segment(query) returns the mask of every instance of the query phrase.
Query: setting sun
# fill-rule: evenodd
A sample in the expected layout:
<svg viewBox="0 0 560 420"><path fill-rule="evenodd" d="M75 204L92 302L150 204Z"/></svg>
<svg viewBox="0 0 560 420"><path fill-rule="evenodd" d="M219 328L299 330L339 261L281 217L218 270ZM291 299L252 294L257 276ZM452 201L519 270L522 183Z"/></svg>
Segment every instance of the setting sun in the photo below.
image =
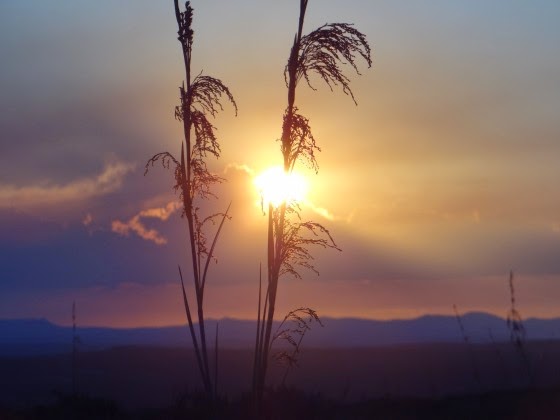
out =
<svg viewBox="0 0 560 420"><path fill-rule="evenodd" d="M273 167L266 170L254 178L254 183L262 199L265 204L271 204L276 207L285 202L300 202L305 199L308 189L308 184L306 179L300 174L293 172L288 174L280 167Z"/></svg>

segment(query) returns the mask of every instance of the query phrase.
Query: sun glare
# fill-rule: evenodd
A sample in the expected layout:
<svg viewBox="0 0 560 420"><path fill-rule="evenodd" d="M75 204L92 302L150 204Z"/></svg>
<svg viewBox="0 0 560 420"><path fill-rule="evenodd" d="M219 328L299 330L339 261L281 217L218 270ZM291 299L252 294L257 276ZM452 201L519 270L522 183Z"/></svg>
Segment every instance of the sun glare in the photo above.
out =
<svg viewBox="0 0 560 420"><path fill-rule="evenodd" d="M285 202L301 202L304 200L308 190L308 184L305 178L301 175L294 172L287 175L281 167L273 167L264 171L254 178L254 183L265 205L271 204L276 207Z"/></svg>

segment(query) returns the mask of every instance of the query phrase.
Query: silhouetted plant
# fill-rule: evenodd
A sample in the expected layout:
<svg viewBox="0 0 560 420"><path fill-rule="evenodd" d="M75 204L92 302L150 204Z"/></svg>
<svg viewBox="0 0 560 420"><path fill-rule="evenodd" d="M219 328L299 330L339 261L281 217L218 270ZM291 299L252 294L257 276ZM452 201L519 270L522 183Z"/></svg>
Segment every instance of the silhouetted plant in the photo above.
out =
<svg viewBox="0 0 560 420"><path fill-rule="evenodd" d="M73 300L72 309L72 394L76 395L78 391L78 346L81 342L80 338L77 333L77 329L76 316L77 318L76 309L76 304Z"/></svg>
<svg viewBox="0 0 560 420"><path fill-rule="evenodd" d="M500 367L502 371L504 382L507 383L509 382L510 378L505 360L498 343L496 343L491 327L490 329L489 327L488 331L490 342L494 348L495 349L496 355L500 363Z"/></svg>
<svg viewBox="0 0 560 420"><path fill-rule="evenodd" d="M288 374L291 368L298 365L300 349L304 336L311 328L311 323L316 322L321 326L323 325L319 317L315 311L310 308L302 307L297 309L290 311L279 325L271 341L271 346L277 340L283 340L288 346L289 350L282 350L274 354L274 358L280 362L286 364L286 368L282 380L282 385L284 385Z"/></svg>
<svg viewBox="0 0 560 420"><path fill-rule="evenodd" d="M179 266L179 272L186 315L198 365L207 397L214 397L216 392L217 365L213 381L210 373L204 314L204 293L210 261L214 260L214 250L224 222L228 217L229 205L226 211L201 217L198 201L215 196L211 189L212 185L224 180L208 170L206 161L209 156L220 157L220 147L214 132L215 128L209 120L209 116L215 117L218 112L223 109L221 101L224 96L233 106L237 115L237 105L230 91L219 79L199 74L191 80L191 60L194 31L192 29L193 9L187 0L184 13L180 11L178 0L174 0L175 13L178 26L178 39L181 44L184 61L186 78L180 89L180 104L175 109L175 118L183 124L184 139L181 143L180 159L167 152L157 153L146 163L146 171L159 160L165 168L173 168L175 181L174 189L179 192L182 205L182 215L186 218L189 241L198 328L198 335L193 319L182 271ZM209 224L218 225L210 243L205 232ZM215 362L217 364L217 335L216 337ZM194 130L194 140L191 134Z"/></svg>
<svg viewBox="0 0 560 420"><path fill-rule="evenodd" d="M482 385L475 358L471 343L469 337L466 332L462 319L455 304L453 304L453 308L462 338L465 345L468 353L474 380L480 388Z"/></svg>
<svg viewBox="0 0 560 420"><path fill-rule="evenodd" d="M510 339L520 356L527 373L527 377L530 384L533 385L533 375L525 343L526 339L526 331L520 314L515 307L516 303L514 283L514 276L513 271L510 271L509 276L509 280L510 300L511 306L506 318L506 323L510 333Z"/></svg>
<svg viewBox="0 0 560 420"><path fill-rule="evenodd" d="M284 73L288 94L288 104L283 117L281 144L284 172L290 173L298 160L318 172L316 153L320 150L312 134L308 119L300 114L295 104L296 85L303 78L312 89L310 76L315 73L332 89L335 85L341 86L344 93L350 95L355 102L354 97L349 85L349 80L342 72L341 64L347 63L359 74L355 59L361 57L371 67L371 51L364 35L349 24L341 23L327 24L304 36L303 26L308 0L300 0L300 8L298 28ZM339 249L327 229L318 223L300 221L297 203L284 202L275 208L270 202L268 206L267 275L267 285L263 305L260 285L259 290L258 320L254 362L253 391L258 410L262 400L270 351L272 342L272 325L274 317L279 277L288 273L300 279L298 268L303 267L316 271L312 263L313 258L309 250L310 246Z"/></svg>
<svg viewBox="0 0 560 420"><path fill-rule="evenodd" d="M516 301L515 297L515 293L514 282L513 283L514 276L512 271L510 271L509 276L509 280L510 300L511 306L506 318L507 327L510 331L510 337L512 342L518 347L522 347L525 340L526 333L525 330L520 313L517 310L515 306Z"/></svg>

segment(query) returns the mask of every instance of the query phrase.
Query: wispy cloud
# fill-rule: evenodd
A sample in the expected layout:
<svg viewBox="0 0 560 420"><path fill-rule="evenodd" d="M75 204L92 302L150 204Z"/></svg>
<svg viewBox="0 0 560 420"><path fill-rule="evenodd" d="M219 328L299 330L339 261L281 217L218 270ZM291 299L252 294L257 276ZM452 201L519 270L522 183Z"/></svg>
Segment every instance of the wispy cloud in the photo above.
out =
<svg viewBox="0 0 560 420"><path fill-rule="evenodd" d="M228 164L227 164L223 172L226 174L232 170L234 170L244 172L248 175L252 177L255 175L255 171L247 165L246 164L230 163Z"/></svg>
<svg viewBox="0 0 560 420"><path fill-rule="evenodd" d="M125 175L134 169L134 165L127 163L114 160L106 163L101 173L97 175L90 177L78 179L64 184L55 184L48 182L43 182L38 185L19 186L0 184L0 207L32 207L44 205L51 205L79 201L107 194L116 191L121 187Z"/></svg>
<svg viewBox="0 0 560 420"><path fill-rule="evenodd" d="M335 214L325 207L320 206L316 205L310 200L306 200L303 204L307 207L313 212L318 215L330 221L343 221L347 223L351 223L354 217L355 209L345 216Z"/></svg>
<svg viewBox="0 0 560 420"><path fill-rule="evenodd" d="M317 206L312 202L308 200L306 200L304 204L312 210L312 211L330 221L337 220L341 219L342 218L336 216L333 214L327 209L323 207Z"/></svg>
<svg viewBox="0 0 560 420"><path fill-rule="evenodd" d="M157 230L147 228L142 222L141 218L153 218L165 221L180 208L180 204L175 201L169 203L164 207L159 207L143 210L125 222L118 220L112 221L111 228L112 231L120 235L127 236L132 232L136 233L140 237L146 240L151 241L158 245L163 245L167 243L167 239L160 234Z"/></svg>

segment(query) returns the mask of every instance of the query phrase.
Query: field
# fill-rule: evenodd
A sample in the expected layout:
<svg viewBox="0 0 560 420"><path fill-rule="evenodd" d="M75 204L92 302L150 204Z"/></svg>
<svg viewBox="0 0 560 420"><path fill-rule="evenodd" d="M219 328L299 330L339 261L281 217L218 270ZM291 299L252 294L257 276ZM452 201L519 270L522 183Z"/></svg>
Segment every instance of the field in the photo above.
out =
<svg viewBox="0 0 560 420"><path fill-rule="evenodd" d="M560 408L560 341L540 341L527 344L530 366L526 366L515 348L509 343L476 345L452 344L424 344L355 349L304 349L299 367L290 371L284 386L279 386L285 369L281 366L273 367L271 383L279 384L268 393L267 409L271 418L556 418ZM69 354L28 357L5 357L0 360L0 404L4 418L71 418L79 411L80 417L101 418L178 418L191 412L191 418L203 417L204 408L197 405L197 388L199 380L193 353L180 348L136 347L130 346L95 352L80 352L78 378L79 398L71 398L71 358ZM250 408L248 401L252 355L250 350L222 350L219 354L219 373L218 386L221 397L218 418L247 418Z"/></svg>

